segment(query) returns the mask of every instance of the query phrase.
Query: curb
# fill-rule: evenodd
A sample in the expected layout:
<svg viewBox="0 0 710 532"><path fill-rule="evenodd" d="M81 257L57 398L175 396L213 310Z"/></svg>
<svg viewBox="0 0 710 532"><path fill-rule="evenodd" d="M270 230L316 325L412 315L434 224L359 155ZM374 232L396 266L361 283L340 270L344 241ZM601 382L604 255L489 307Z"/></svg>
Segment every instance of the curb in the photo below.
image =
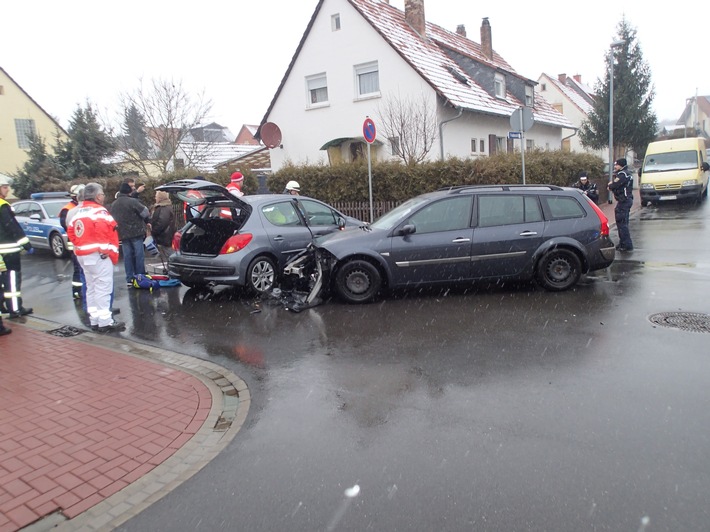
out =
<svg viewBox="0 0 710 532"><path fill-rule="evenodd" d="M137 480L70 521L60 513L52 514L24 528L25 532L42 532L51 530L61 532L77 532L110 531L136 515L175 489L199 471L221 452L234 438L245 422L250 407L250 393L245 382L239 377L225 368L211 362L142 344L117 336L107 336L80 329L81 333L72 337L73 340L96 346L122 354L170 367L194 376L208 388L212 397L212 405L206 420L194 436L165 461ZM29 315L22 325L40 332L49 333L62 325Z"/></svg>

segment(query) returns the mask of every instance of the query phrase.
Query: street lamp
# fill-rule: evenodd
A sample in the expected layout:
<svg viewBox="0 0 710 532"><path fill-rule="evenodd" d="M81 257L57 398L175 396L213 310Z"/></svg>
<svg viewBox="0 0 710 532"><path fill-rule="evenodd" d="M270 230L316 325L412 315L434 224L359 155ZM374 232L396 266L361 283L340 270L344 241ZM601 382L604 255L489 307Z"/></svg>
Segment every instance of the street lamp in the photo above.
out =
<svg viewBox="0 0 710 532"><path fill-rule="evenodd" d="M613 145L613 113L614 73L614 49L624 45L626 41L624 40L618 40L611 43L610 48L610 58L609 73L610 85L609 108L609 177L608 182L611 183L613 179L613 168L614 164ZM609 203L611 203L611 196L609 196Z"/></svg>

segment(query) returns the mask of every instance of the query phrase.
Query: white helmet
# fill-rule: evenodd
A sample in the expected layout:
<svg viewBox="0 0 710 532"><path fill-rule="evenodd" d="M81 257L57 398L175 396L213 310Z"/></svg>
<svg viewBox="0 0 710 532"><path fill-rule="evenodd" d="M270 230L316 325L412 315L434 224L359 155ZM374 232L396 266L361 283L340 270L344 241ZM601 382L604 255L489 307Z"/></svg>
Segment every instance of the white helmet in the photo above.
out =
<svg viewBox="0 0 710 532"><path fill-rule="evenodd" d="M70 195L73 196L78 196L80 192L84 190L85 186L84 184L75 184L77 185L73 185L70 189Z"/></svg>
<svg viewBox="0 0 710 532"><path fill-rule="evenodd" d="M300 186L298 182L292 180L287 183L285 188L289 191L293 191L300 192Z"/></svg>

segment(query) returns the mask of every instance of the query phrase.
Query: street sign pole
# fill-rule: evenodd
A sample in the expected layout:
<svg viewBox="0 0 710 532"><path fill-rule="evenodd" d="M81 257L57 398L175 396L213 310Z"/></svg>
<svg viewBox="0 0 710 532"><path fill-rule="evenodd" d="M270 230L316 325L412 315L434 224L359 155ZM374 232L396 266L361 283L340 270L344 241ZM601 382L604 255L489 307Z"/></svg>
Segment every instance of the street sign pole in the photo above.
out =
<svg viewBox="0 0 710 532"><path fill-rule="evenodd" d="M519 117L521 136L521 144L522 166L522 182L524 186L526 184L525 163L525 135L523 127L523 113L521 107L521 112L519 113Z"/></svg>
<svg viewBox="0 0 710 532"><path fill-rule="evenodd" d="M363 124L363 136L367 143L368 176L370 212L370 223L374 222L374 212L373 202L372 181L371 156L371 144L376 140L376 128L373 120L368 117L367 116Z"/></svg>

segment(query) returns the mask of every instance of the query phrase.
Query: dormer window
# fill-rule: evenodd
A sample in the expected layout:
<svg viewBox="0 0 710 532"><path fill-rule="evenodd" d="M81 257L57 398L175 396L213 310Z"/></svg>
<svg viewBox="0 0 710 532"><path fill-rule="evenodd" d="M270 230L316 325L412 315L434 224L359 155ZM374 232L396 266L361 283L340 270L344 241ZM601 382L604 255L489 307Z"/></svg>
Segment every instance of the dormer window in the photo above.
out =
<svg viewBox="0 0 710 532"><path fill-rule="evenodd" d="M530 107L534 107L534 89L532 86L526 85L525 88L525 106Z"/></svg>
<svg viewBox="0 0 710 532"><path fill-rule="evenodd" d="M495 75L494 86L495 96L499 98L506 98L506 89L505 78L503 74L497 73Z"/></svg>
<svg viewBox="0 0 710 532"><path fill-rule="evenodd" d="M339 14L335 14L331 16L331 28L333 32L338 31L341 29L341 25L340 16Z"/></svg>

